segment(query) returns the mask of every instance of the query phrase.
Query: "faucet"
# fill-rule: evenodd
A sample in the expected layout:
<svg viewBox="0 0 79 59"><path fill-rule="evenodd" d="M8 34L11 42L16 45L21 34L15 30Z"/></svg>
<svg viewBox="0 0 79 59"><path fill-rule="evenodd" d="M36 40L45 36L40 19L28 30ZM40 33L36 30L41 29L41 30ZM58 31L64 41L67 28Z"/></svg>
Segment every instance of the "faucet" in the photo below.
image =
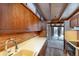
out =
<svg viewBox="0 0 79 59"><path fill-rule="evenodd" d="M8 54L12 51L10 50L8 50L8 44L11 40L15 45L15 52L17 52L18 47L16 41L15 40L11 38L12 39L8 38L10 39L6 40L5 45L5 50L7 55L10 56L14 53Z"/></svg>

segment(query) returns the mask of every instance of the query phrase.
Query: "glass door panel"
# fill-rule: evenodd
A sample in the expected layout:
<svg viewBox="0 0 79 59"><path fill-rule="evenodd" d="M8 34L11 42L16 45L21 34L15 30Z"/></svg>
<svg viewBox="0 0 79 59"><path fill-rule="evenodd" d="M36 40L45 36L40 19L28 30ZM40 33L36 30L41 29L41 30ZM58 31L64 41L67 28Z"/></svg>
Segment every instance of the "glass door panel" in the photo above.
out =
<svg viewBox="0 0 79 59"><path fill-rule="evenodd" d="M51 32L53 33L51 34L53 39L56 40L63 40L64 38L64 27L52 27Z"/></svg>

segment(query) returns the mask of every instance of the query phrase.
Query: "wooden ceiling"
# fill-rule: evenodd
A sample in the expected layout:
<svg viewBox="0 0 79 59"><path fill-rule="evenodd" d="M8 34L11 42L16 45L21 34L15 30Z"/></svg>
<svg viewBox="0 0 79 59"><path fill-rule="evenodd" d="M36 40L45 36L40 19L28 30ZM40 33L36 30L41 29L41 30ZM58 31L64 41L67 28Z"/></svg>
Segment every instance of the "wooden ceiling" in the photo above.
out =
<svg viewBox="0 0 79 59"><path fill-rule="evenodd" d="M79 3L37 3L35 4L41 12L43 16L44 16L47 21L55 22L59 23L57 22L63 22L63 21L68 19L75 13L77 12L75 11L79 11Z"/></svg>

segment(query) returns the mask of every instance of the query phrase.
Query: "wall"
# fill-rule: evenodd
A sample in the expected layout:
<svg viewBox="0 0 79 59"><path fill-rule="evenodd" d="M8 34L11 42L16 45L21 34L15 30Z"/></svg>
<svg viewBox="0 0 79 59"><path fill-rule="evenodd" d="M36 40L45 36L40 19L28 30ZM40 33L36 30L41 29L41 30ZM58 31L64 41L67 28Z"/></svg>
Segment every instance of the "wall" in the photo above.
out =
<svg viewBox="0 0 79 59"><path fill-rule="evenodd" d="M69 41L77 41L77 31L71 30L67 30L69 31L65 31L65 39Z"/></svg>
<svg viewBox="0 0 79 59"><path fill-rule="evenodd" d="M64 23L65 27L64 25L65 28L65 31L72 29L70 27L70 21L68 20L69 21L65 21Z"/></svg>
<svg viewBox="0 0 79 59"><path fill-rule="evenodd" d="M50 24L47 24L47 39L49 39L50 41L51 37L51 28Z"/></svg>

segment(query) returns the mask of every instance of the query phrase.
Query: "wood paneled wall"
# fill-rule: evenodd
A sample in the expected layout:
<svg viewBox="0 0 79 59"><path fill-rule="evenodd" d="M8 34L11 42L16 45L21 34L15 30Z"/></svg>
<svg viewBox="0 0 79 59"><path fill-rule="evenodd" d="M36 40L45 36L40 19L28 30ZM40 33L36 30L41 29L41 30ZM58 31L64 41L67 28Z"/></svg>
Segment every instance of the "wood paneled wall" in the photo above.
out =
<svg viewBox="0 0 79 59"><path fill-rule="evenodd" d="M39 18L35 16L32 12L30 12L30 10L26 7L23 6L23 4L20 4L20 3L10 3L8 4L8 3L5 3L5 4L0 4L0 34L4 34L4 33L17 33L17 32L27 32L29 30L29 27L30 27L30 29L36 30L35 29L38 28ZM36 28L34 29L33 25L35 25L36 24L37 25ZM38 30L40 30L38 29Z"/></svg>

